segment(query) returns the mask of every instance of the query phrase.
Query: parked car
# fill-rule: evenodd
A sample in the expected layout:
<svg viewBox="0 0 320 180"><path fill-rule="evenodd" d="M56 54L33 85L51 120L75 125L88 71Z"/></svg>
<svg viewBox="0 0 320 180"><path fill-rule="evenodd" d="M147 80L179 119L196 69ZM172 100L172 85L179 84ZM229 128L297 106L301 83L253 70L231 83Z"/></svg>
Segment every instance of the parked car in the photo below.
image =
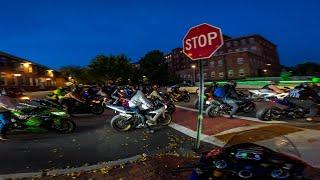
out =
<svg viewBox="0 0 320 180"><path fill-rule="evenodd" d="M6 94L10 97L14 97L13 98L19 97L23 95L23 91L19 88L5 88L5 90Z"/></svg>

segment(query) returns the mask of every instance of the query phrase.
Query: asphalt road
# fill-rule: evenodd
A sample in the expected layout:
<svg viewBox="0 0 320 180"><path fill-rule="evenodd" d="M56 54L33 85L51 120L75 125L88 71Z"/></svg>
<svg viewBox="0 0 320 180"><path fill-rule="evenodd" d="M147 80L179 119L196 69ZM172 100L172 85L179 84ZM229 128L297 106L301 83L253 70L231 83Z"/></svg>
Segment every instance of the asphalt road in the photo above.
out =
<svg viewBox="0 0 320 180"><path fill-rule="evenodd" d="M10 141L0 142L0 174L28 172L32 172L58 168L78 167L87 164L95 164L99 162L103 162L121 159L145 153L149 155L159 152L176 150L183 151L192 148L193 143L193 139L178 132L169 127L158 127L154 134L150 134L146 133L146 129L139 129L128 132L117 132L108 123L113 115L113 111L107 110L102 116L95 116L87 115L74 118L78 126L75 133L64 135L51 132L42 134L19 134L9 135Z"/></svg>

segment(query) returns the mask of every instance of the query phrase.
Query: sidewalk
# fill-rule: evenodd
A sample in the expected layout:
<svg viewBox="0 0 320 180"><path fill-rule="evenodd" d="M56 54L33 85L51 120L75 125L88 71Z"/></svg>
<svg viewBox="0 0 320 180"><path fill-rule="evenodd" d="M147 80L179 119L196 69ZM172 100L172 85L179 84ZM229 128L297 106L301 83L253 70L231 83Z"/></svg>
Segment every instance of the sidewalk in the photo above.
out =
<svg viewBox="0 0 320 180"><path fill-rule="evenodd" d="M78 172L67 174L55 176L56 175L47 176L43 176L40 178L46 180L53 179L57 179L62 180L73 179L88 180L92 179L99 180L138 180L153 179L157 180L168 179L188 179L192 171L178 172L173 172L173 169L192 164L198 160L198 157L193 156L191 157L182 157L176 154L162 154L149 157L144 157L136 162L128 164L124 164L119 166L113 167L105 167L87 172Z"/></svg>
<svg viewBox="0 0 320 180"><path fill-rule="evenodd" d="M250 137L249 141L262 145L266 145L277 151L288 151L288 153L294 153L291 151L297 151L297 155L302 159L311 165L316 167L320 167L320 158L319 154L320 150L320 131L316 128L315 130L297 127L286 123L270 121L270 122L257 121L251 118L247 120L242 118L244 117L232 119L224 117L212 118L204 116L202 130L201 141L209 143L218 146L223 146L233 137L241 132L248 132L249 130L253 130L257 133ZM197 111L195 110L182 107L178 107L173 117L173 123L169 126L185 134L194 138L196 137L197 119ZM244 136L242 140L248 142L248 137ZM284 148L290 148L288 149L282 149Z"/></svg>

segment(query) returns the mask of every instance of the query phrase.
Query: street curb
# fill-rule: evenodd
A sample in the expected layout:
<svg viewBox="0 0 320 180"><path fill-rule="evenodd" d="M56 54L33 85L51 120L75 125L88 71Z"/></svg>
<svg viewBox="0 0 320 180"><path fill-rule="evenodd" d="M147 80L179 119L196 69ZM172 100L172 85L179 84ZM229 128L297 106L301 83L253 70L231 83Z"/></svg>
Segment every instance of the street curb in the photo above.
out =
<svg viewBox="0 0 320 180"><path fill-rule="evenodd" d="M48 171L38 172L21 173L7 174L0 174L0 180L8 179L27 178L32 178L30 177L39 178L45 176L54 176L66 174L82 172L89 171L97 169L101 169L101 168L113 166L117 166L122 164L131 163L140 159L146 155L137 155L135 156L123 159L113 161L105 162L93 165L88 166L84 166L75 168L61 169L56 169Z"/></svg>

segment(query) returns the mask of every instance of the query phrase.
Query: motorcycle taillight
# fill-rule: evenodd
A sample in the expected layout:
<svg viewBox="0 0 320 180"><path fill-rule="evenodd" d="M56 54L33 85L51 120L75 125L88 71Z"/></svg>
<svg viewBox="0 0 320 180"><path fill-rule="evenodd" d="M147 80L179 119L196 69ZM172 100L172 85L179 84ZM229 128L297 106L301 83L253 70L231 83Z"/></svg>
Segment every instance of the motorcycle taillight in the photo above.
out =
<svg viewBox="0 0 320 180"><path fill-rule="evenodd" d="M223 148L216 148L212 150L206 155L206 158L210 158L218 155L223 151Z"/></svg>

